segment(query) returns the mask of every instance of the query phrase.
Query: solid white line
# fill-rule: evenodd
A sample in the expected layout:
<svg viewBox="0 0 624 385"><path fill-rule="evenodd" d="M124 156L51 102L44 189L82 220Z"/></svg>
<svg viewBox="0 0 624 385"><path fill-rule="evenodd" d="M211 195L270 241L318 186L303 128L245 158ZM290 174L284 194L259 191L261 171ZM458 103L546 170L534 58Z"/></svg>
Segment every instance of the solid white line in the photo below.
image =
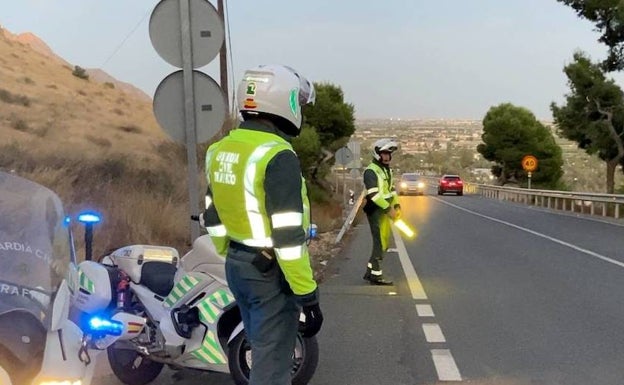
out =
<svg viewBox="0 0 624 385"><path fill-rule="evenodd" d="M416 310L419 316L422 317L434 317L434 313L430 304L417 304L416 306Z"/></svg>
<svg viewBox="0 0 624 385"><path fill-rule="evenodd" d="M440 381L463 381L450 350L446 349L432 349L431 351L432 357L434 364L436 370Z"/></svg>
<svg viewBox="0 0 624 385"><path fill-rule="evenodd" d="M413 299L418 300L427 299L427 296L415 270L411 262L405 246L398 231L393 226L392 230L400 261L405 274L410 291Z"/></svg>
<svg viewBox="0 0 624 385"><path fill-rule="evenodd" d="M422 328L426 338L427 342L432 343L442 343L446 342L445 338L440 327L437 323L423 323Z"/></svg>
<svg viewBox="0 0 624 385"><path fill-rule="evenodd" d="M616 265L620 267L624 267L624 263L591 251L550 236L507 222L502 220L487 216L465 208L456 205L435 197L433 198L445 204L480 217L512 227L526 232L551 241L570 248L588 255Z"/></svg>

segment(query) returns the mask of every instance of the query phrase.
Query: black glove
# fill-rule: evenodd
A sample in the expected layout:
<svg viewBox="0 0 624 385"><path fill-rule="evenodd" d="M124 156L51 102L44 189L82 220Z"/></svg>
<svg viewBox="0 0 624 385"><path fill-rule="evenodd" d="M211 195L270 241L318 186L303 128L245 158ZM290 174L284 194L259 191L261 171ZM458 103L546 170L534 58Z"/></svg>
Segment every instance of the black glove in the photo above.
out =
<svg viewBox="0 0 624 385"><path fill-rule="evenodd" d="M300 330L304 338L308 338L312 337L318 333L322 325L323 321L323 316L320 307L318 303L313 305L303 306L303 312L305 316L305 322Z"/></svg>

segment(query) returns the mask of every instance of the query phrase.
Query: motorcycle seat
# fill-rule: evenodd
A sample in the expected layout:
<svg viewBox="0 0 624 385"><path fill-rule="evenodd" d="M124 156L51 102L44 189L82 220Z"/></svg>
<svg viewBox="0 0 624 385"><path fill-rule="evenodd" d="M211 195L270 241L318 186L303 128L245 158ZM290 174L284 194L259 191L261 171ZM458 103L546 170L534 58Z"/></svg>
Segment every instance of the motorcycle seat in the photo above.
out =
<svg viewBox="0 0 624 385"><path fill-rule="evenodd" d="M142 267L141 278L139 284L143 285L153 292L164 297L170 293L173 287L175 274L177 270L176 266L170 263L155 261L149 261L144 263Z"/></svg>

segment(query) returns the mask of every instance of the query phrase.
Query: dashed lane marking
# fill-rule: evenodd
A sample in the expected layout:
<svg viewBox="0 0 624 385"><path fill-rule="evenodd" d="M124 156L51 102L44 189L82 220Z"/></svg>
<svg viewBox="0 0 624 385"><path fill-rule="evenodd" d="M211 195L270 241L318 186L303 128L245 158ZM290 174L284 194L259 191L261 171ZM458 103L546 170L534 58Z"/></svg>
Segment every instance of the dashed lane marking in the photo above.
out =
<svg viewBox="0 0 624 385"><path fill-rule="evenodd" d="M393 228L393 234L397 251L399 255L400 262L407 280L408 286L414 300L426 300L427 298L424 288L412 264L404 244L400 236L397 231ZM436 372L440 381L462 381L461 374L449 349L431 349L432 358ZM422 328L428 343L434 343L438 344L447 342L438 323L423 323ZM434 317L433 310L429 304L416 304L416 311L420 317Z"/></svg>

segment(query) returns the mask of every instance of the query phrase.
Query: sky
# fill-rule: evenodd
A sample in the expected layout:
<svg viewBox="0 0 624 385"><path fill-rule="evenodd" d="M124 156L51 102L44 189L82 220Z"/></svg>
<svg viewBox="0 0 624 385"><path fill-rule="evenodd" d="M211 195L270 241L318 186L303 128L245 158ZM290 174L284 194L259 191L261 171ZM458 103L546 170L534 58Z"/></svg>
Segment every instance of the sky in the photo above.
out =
<svg viewBox="0 0 624 385"><path fill-rule="evenodd" d="M260 64L288 64L312 81L335 83L343 89L346 101L354 105L357 118L427 119L432 118L465 119L482 119L490 107L508 102L530 109L539 119L551 120L550 103L555 102L561 104L569 90L563 66L571 61L574 50L584 50L596 61L606 57L606 47L597 42L599 36L590 22L578 18L572 10L554 0L294 0L226 0L231 60L231 86L239 81L245 69ZM101 68L117 79L133 84L152 96L161 80L177 68L167 64L156 52L149 37L149 20L158 0L2 0L0 7L0 25L13 33L32 32L46 42L56 54L73 64L88 68ZM201 70L219 81L218 57ZM616 80L620 85L624 77L617 75Z"/></svg>

